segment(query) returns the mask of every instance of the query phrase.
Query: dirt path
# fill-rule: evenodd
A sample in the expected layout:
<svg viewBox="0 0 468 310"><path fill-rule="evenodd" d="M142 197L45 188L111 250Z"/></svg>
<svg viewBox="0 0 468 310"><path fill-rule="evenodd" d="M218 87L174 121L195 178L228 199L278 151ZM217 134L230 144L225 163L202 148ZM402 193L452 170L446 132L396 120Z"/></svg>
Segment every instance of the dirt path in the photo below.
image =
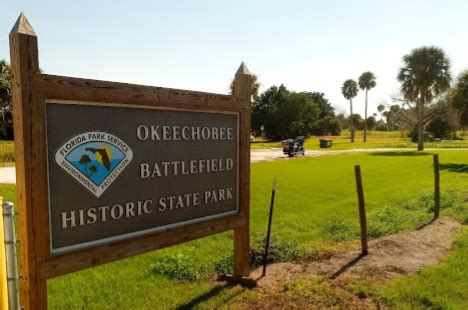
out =
<svg viewBox="0 0 468 310"><path fill-rule="evenodd" d="M402 148L370 148L366 149L360 149L338 150L305 150L305 156L315 157L318 156L334 155L350 153L374 152L397 151L414 151L414 149ZM281 159L288 159L288 156L282 153L282 149L278 148L272 148L270 149L257 149L251 151L251 162L253 163L263 161L267 161ZM427 151L444 150L468 150L468 148L428 148Z"/></svg>
<svg viewBox="0 0 468 310"><path fill-rule="evenodd" d="M326 277L331 282L322 285L331 285L336 289L348 279L357 277L380 282L386 281L394 277L414 273L423 267L436 264L449 252L456 236L461 230L463 226L451 218L442 218L428 225L413 231L399 233L370 241L369 246L369 255L361 258L358 244L345 246L333 251L330 258L322 261L302 264L296 263L279 263L268 266L266 277L261 277L261 267L251 274L251 278L257 279L257 287L258 299L240 301L239 308L281 308L290 302L302 304L296 295L294 301L287 301L291 297L284 293L284 284L288 282L318 276ZM370 300L363 300L351 294L347 298L356 299L351 301L350 305L357 305L367 307L377 306Z"/></svg>

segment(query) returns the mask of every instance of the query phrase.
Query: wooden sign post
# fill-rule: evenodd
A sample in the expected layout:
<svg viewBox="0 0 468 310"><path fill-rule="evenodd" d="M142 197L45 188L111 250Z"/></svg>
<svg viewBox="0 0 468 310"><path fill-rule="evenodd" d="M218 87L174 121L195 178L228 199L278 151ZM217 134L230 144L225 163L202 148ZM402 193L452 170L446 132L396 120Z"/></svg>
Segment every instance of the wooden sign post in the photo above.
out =
<svg viewBox="0 0 468 310"><path fill-rule="evenodd" d="M251 75L243 62L235 75L235 95L225 95L41 74L39 69L37 36L25 16L21 14L10 34L10 40L17 182L17 203L19 207L21 296L21 302L25 309L47 309L47 279L72 272L225 231L234 229L235 276L240 277L249 275L249 219Z"/></svg>

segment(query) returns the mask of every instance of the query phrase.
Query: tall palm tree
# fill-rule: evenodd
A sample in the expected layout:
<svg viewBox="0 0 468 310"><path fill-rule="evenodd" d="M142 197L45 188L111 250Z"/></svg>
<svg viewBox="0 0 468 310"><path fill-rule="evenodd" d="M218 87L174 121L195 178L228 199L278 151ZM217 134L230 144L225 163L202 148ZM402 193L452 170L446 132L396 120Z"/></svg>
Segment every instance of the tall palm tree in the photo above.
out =
<svg viewBox="0 0 468 310"><path fill-rule="evenodd" d="M357 82L351 79L347 79L344 83L342 87L342 93L344 97L350 101L350 116L349 120L350 122L351 138L351 142L354 142L355 134L353 118L353 110L352 99L357 96L358 91L358 87Z"/></svg>
<svg viewBox="0 0 468 310"><path fill-rule="evenodd" d="M253 74L251 74L251 94L253 101L257 100L259 96L259 92L260 84L258 81L258 79L257 75ZM234 84L235 80L233 79L229 87L231 95L232 94L234 94L234 89L235 85Z"/></svg>
<svg viewBox="0 0 468 310"><path fill-rule="evenodd" d="M363 141L366 142L367 140L367 121L368 99L368 91L376 86L376 78L375 76L372 72L368 71L363 73L362 73L359 79L358 83L361 90L365 90L365 107L364 128L364 132Z"/></svg>
<svg viewBox="0 0 468 310"><path fill-rule="evenodd" d="M450 88L451 75L450 68L450 60L442 49L434 46L424 47L413 49L410 54L404 56L403 59L404 66L400 70L397 78L401 84L401 91L405 99L409 102L415 104L417 118L418 140L418 150L424 150L425 106L430 105L433 98L441 94Z"/></svg>

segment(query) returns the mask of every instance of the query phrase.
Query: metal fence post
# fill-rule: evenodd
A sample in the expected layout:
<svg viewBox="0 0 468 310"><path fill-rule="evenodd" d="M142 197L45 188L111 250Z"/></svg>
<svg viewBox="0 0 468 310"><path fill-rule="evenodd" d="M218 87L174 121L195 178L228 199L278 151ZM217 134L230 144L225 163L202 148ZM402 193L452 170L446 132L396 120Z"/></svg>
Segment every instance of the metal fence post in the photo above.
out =
<svg viewBox="0 0 468 310"><path fill-rule="evenodd" d="M18 284L19 277L17 267L16 247L17 239L16 241L14 218L15 212L13 203L9 202L4 202L2 206L3 206L4 234L4 240L6 252L7 280L9 307L10 310L16 310L20 309L19 295Z"/></svg>

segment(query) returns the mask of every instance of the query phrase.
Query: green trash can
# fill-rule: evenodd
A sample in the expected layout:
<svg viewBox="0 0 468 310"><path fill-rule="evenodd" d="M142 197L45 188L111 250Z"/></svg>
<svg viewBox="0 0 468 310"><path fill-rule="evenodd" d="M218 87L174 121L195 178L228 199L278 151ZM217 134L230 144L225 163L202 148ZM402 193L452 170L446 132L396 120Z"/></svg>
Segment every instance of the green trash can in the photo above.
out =
<svg viewBox="0 0 468 310"><path fill-rule="evenodd" d="M326 139L320 139L320 148L331 148L332 146L332 140Z"/></svg>

